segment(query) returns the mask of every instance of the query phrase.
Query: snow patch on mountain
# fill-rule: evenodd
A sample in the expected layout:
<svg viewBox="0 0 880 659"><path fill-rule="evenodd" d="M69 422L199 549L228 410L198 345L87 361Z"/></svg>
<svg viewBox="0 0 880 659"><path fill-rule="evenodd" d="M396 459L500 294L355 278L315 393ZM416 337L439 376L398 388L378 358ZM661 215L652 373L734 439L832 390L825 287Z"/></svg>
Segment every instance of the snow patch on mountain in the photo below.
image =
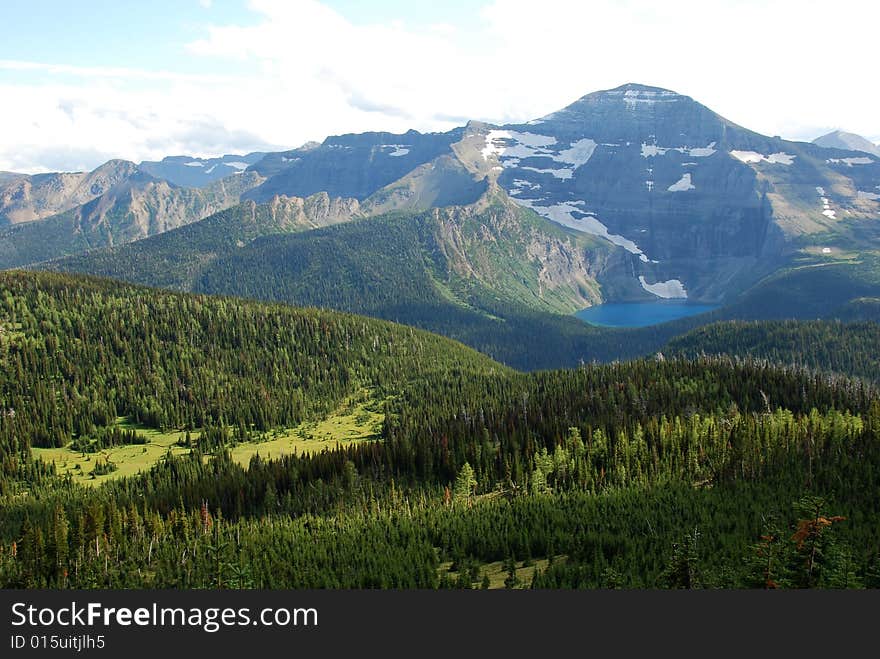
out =
<svg viewBox="0 0 880 659"><path fill-rule="evenodd" d="M228 162L222 163L227 166L232 167L238 170L242 171L246 169L249 165L248 163L239 161L235 161L233 162Z"/></svg>
<svg viewBox="0 0 880 659"><path fill-rule="evenodd" d="M553 153L545 148L556 143L557 138L515 131L503 130L491 130L486 134L485 145L481 152L485 159L495 156L500 159L505 158L525 158L544 155L549 157ZM512 142L515 143L511 145L504 142Z"/></svg>
<svg viewBox="0 0 880 659"><path fill-rule="evenodd" d="M827 197L823 196L825 193L824 188L820 187L815 188L820 195L820 200L823 206L822 214L830 219L836 219L836 211L831 208L830 201Z"/></svg>
<svg viewBox="0 0 880 659"><path fill-rule="evenodd" d="M184 166L191 167L202 167L205 165L201 162L196 161L192 161L190 162L184 163L183 162Z"/></svg>
<svg viewBox="0 0 880 659"><path fill-rule="evenodd" d="M572 143L568 149L561 151L558 155L554 157L554 160L572 165L575 169L587 163L592 156L597 146L596 142L589 138L585 138Z"/></svg>
<svg viewBox="0 0 880 659"><path fill-rule="evenodd" d="M792 165L796 156L782 152L765 155L752 151L746 151L734 150L730 152L733 157L747 164L754 164L762 162L766 162L770 164Z"/></svg>
<svg viewBox="0 0 880 659"><path fill-rule="evenodd" d="M704 157L708 157L712 155L716 152L715 145L716 147L716 142L712 141L708 146L704 147L700 147L692 148L688 151L688 155L699 158Z"/></svg>
<svg viewBox="0 0 880 659"><path fill-rule="evenodd" d="M716 143L714 141L705 147L662 147L655 144L648 144L644 142L641 145L641 154L643 158L666 155L667 152L674 151L693 157L700 158L712 156L716 151L715 147Z"/></svg>
<svg viewBox="0 0 880 659"><path fill-rule="evenodd" d="M653 284L648 284L644 275L639 275L639 282L642 288L656 296L665 299L676 299L687 298L687 292L681 281L677 279L673 279L665 281L660 281Z"/></svg>
<svg viewBox="0 0 880 659"><path fill-rule="evenodd" d="M544 169L525 166L527 167L521 167L522 170L526 170L544 174L550 174L556 178L563 180L570 180L573 176L573 170L565 168L561 169Z"/></svg>
<svg viewBox="0 0 880 659"><path fill-rule="evenodd" d="M644 262L648 262L648 258L640 248L632 241L622 236L610 233L607 227L592 214L585 213L576 208L576 202L567 202L544 206L539 204L540 200L534 199L516 199L516 202L533 210L542 216L564 226L592 235L599 236L637 256ZM579 217L574 217L576 212Z"/></svg>
<svg viewBox="0 0 880 659"><path fill-rule="evenodd" d="M381 149L393 149L393 152L386 154L392 157L401 157L406 155L410 152L410 148L406 145L393 144L381 145Z"/></svg>
<svg viewBox="0 0 880 659"><path fill-rule="evenodd" d="M864 165L871 164L875 162L871 157L850 157L849 158L835 159L829 159L825 161L830 164L845 164L850 167L857 165Z"/></svg>
<svg viewBox="0 0 880 659"><path fill-rule="evenodd" d="M624 101L628 110L634 110L641 105L652 105L658 103L664 103L675 102L680 98L678 94L674 92L665 91L631 90L622 91ZM606 92L610 97L622 93L617 91Z"/></svg>
<svg viewBox="0 0 880 659"><path fill-rule="evenodd" d="M691 173L685 173L680 180L668 187L667 190L671 192L683 192L696 189L692 182Z"/></svg>
<svg viewBox="0 0 880 659"><path fill-rule="evenodd" d="M484 159L495 157L506 167L517 167L522 159L531 158L544 158L571 166L571 169L549 169L523 168L546 173L553 173L557 178L570 179L574 170L590 160L597 146L594 140L585 138L572 142L567 149L558 150L556 137L506 130L490 130L486 135L484 148L480 151Z"/></svg>
<svg viewBox="0 0 880 659"><path fill-rule="evenodd" d="M655 144L648 144L643 142L641 145L641 156L644 158L653 157L659 155L665 155L669 149L661 147L659 147Z"/></svg>

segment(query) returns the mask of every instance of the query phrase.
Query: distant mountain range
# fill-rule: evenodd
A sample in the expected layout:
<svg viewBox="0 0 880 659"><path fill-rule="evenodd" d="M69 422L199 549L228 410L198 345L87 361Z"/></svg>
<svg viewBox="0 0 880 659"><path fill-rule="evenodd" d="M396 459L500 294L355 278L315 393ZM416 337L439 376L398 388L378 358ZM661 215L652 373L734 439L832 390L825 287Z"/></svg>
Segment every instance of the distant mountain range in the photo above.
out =
<svg viewBox="0 0 880 659"><path fill-rule="evenodd" d="M111 160L91 172L77 173L54 173L31 175L7 173L0 179L0 226L40 220L88 202L105 193L137 172L136 164L123 160Z"/></svg>
<svg viewBox="0 0 880 659"><path fill-rule="evenodd" d="M813 143L823 147L864 152L875 156L880 157L880 146L859 135L842 131L834 131L825 135L816 138Z"/></svg>
<svg viewBox="0 0 880 659"><path fill-rule="evenodd" d="M243 172L247 168L263 159L267 154L260 152L256 152L243 155L225 155L221 157L205 159L186 156L173 156L167 157L160 161L143 161L138 166L139 170L159 179L163 179L174 185L185 187L203 187L226 177Z"/></svg>
<svg viewBox="0 0 880 659"><path fill-rule="evenodd" d="M249 172L222 179L202 188L184 188L150 176L134 168L104 192L79 205L71 205L73 200L46 195L65 210L38 221L22 222L0 230L0 268L17 267L102 247L132 242L199 220L237 204L243 192L263 181L257 174Z"/></svg>
<svg viewBox="0 0 880 659"><path fill-rule="evenodd" d="M853 296L874 297L873 259L880 246L880 158L865 152L764 136L730 122L689 97L656 87L629 84L584 96L562 110L523 124L497 126L476 122L442 133L370 133L336 136L289 151L209 160L180 157L139 165L115 160L90 174L13 177L0 185L8 229L0 230L0 268L16 267L69 256L48 267L88 272L181 289L241 295L345 309L421 325L485 348L506 333L520 342L552 324L561 363L584 348L582 332L548 319L600 302L681 299L725 304L736 317L774 317L774 306L789 313L833 313ZM815 299L829 290L814 281L834 274L831 300ZM237 172L204 185L198 182L226 167Z"/></svg>

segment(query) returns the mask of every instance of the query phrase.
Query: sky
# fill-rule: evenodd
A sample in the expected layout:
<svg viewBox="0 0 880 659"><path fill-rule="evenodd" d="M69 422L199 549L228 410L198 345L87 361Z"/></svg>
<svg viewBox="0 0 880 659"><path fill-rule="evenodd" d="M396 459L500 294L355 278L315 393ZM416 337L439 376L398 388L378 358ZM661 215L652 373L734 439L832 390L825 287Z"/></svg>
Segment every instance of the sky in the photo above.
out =
<svg viewBox="0 0 880 659"><path fill-rule="evenodd" d="M546 115L590 92L635 82L668 88L693 97L734 122L766 134L804 141L840 128L880 142L880 87L877 83L877 28L880 23L880 5L873 0L480 0L151 0L147 2L92 0L0 0L0 171L36 172L89 170L109 159L156 160L168 155L210 156L292 148L327 135L368 131L444 131L473 119L495 123L520 122Z"/></svg>

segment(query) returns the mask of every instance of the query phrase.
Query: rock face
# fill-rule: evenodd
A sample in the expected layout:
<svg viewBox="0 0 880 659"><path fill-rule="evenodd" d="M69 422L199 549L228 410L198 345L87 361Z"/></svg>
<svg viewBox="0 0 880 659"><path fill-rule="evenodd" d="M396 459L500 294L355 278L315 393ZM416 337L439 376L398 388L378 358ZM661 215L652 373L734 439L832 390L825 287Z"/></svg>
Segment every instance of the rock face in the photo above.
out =
<svg viewBox="0 0 880 659"><path fill-rule="evenodd" d="M32 175L12 175L0 179L0 226L39 220L76 207L100 196L135 173L137 169L136 164L123 160L111 160L91 172L83 173L56 173Z"/></svg>
<svg viewBox="0 0 880 659"><path fill-rule="evenodd" d="M880 147L863 137L859 135L842 131L832 131L832 132L814 139L813 143L819 146L843 150L859 151L880 157Z"/></svg>
<svg viewBox="0 0 880 659"><path fill-rule="evenodd" d="M129 242L167 231L204 218L237 204L243 192L251 188L261 180L257 175L250 173L245 175L234 175L201 189L182 188L144 174L138 174L91 202L68 212L80 232L102 237L104 243L110 245Z"/></svg>
<svg viewBox="0 0 880 659"><path fill-rule="evenodd" d="M266 154L262 152L255 152L244 155L225 155L221 157L204 159L187 156L173 156L167 157L160 161L145 161L138 164L138 169L158 179L162 179L180 187L203 187L232 175L239 174L262 159Z"/></svg>
<svg viewBox="0 0 880 659"><path fill-rule="evenodd" d="M461 291L474 286L515 303L543 311L568 312L601 302L600 287L596 280L597 275L609 271L608 250L589 245L576 234L562 230L519 207L501 193L485 198L478 204L431 209L426 215L430 236L423 246L443 274L441 279L463 298L468 297Z"/></svg>
<svg viewBox="0 0 880 659"><path fill-rule="evenodd" d="M265 214L271 218L272 224L283 230L305 230L329 226L349 221L362 215L359 202L355 199L347 198L331 198L325 191L306 198L292 197L275 197L265 205ZM249 209L255 218L259 209L255 202L249 201L242 205Z"/></svg>

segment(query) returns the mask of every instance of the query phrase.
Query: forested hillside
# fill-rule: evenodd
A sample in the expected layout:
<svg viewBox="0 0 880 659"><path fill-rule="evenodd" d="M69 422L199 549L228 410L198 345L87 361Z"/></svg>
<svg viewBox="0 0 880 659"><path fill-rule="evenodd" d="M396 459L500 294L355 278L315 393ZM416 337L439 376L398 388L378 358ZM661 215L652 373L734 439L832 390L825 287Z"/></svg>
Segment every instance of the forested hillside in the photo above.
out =
<svg viewBox="0 0 880 659"><path fill-rule="evenodd" d="M794 365L863 377L876 381L880 380L880 326L876 322L806 321L732 321L706 325L674 339L664 348L664 355L671 356L697 357L701 355L725 355L734 357L764 359L781 365Z"/></svg>
<svg viewBox="0 0 880 659"><path fill-rule="evenodd" d="M99 280L33 273L7 273L0 277L2 381L0 435L4 469L0 499L0 584L7 587L524 587L855 587L880 585L880 401L867 383L755 362L713 358L648 360L526 375L510 371L453 342L415 330L346 314L155 291ZM151 427L193 432L186 453L167 456L142 474L87 489L30 456L30 444L83 440L134 442L138 437L113 426L125 415ZM233 444L258 440L258 432L324 413L355 388L372 387L383 402L384 419L377 441L365 441L267 459L256 454L246 466L230 458Z"/></svg>
<svg viewBox="0 0 880 659"><path fill-rule="evenodd" d="M380 321L337 313L176 294L131 287L105 280L13 272L0 274L0 409L5 410L0 435L8 453L23 452L32 446L59 446L113 424L119 416L160 429L231 425L259 430L294 424L327 411L358 388L368 387L383 396L395 392L402 381L441 375L445 370L498 371L503 369L483 356L441 337Z"/></svg>

